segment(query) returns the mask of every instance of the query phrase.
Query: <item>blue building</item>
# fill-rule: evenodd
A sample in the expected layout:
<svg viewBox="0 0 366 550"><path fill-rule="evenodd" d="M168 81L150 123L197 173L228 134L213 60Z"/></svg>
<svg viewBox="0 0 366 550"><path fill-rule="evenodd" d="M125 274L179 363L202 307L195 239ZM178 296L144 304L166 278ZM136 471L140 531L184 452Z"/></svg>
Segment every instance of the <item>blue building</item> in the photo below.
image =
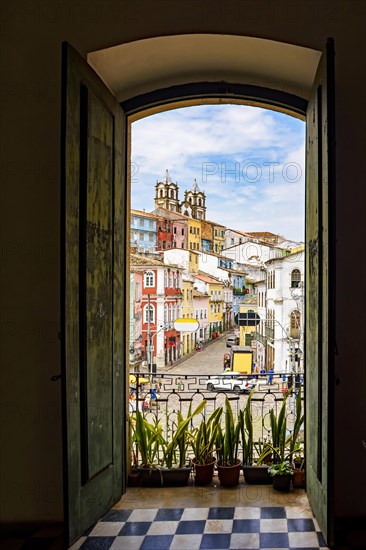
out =
<svg viewBox="0 0 366 550"><path fill-rule="evenodd" d="M130 219L130 243L132 247L135 247L138 252L155 252L157 243L157 219L155 215L138 210L133 210L132 208Z"/></svg>
<svg viewBox="0 0 366 550"><path fill-rule="evenodd" d="M231 274L231 282L233 290L233 306L232 310L234 315L239 312L239 306L245 302L247 292L246 285L246 280L244 272L234 272L234 270Z"/></svg>

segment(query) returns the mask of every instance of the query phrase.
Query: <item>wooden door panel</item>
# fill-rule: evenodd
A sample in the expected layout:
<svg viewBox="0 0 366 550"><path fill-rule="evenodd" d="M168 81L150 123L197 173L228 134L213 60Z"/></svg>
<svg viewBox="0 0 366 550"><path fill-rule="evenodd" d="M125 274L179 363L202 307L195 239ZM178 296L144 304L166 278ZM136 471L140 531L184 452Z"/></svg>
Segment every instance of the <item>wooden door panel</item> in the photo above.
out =
<svg viewBox="0 0 366 550"><path fill-rule="evenodd" d="M328 460L332 442L331 427L328 420L331 405L334 351L333 342L334 335L332 310L334 306L334 254L329 245L334 236L331 206L335 192L334 171L334 50L333 41L329 40L319 64L307 112L307 153L306 200L306 471L308 496L313 510L324 536L330 540L332 536L332 527L329 522L331 516L329 512L331 503L330 464Z"/></svg>
<svg viewBox="0 0 366 550"><path fill-rule="evenodd" d="M125 318L124 314L125 278L124 274L125 242L125 191L124 148L125 118L122 110L96 74L70 45L63 44L63 166L62 179L64 216L63 229L64 243L63 247L64 291L62 295L63 307L63 398L64 416L65 510L69 544L75 540L117 501L124 489L123 454L125 446L124 427L125 398Z"/></svg>

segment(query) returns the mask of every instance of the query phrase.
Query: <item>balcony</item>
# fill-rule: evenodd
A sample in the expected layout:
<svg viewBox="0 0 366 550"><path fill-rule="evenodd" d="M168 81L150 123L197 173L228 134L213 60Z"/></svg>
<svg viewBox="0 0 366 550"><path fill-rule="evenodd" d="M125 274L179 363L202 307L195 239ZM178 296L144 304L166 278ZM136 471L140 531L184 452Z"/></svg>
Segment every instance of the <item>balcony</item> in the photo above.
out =
<svg viewBox="0 0 366 550"><path fill-rule="evenodd" d="M263 335L256 331L253 334L253 339L259 342L265 346L266 346L267 341L267 337Z"/></svg>
<svg viewBox="0 0 366 550"><path fill-rule="evenodd" d="M274 329L267 326L265 328L265 333L266 337L273 340L274 338Z"/></svg>
<svg viewBox="0 0 366 550"><path fill-rule="evenodd" d="M234 415L238 415L240 409L244 409L248 398L248 393L237 393L229 389L232 385L230 380L224 380L222 389L211 391L207 389L211 379L217 378L218 375L163 374L151 375L147 372L143 373L135 372L134 396L129 405L131 415L138 408L150 423L160 419L165 431L172 431L177 423L178 410L185 418L190 405L193 410L205 399L207 403L203 413L207 418L215 409L221 406L225 408L225 398L229 399ZM270 409L274 409L276 417L283 403L284 395L283 391L292 386L294 381L290 374L284 383L281 373L276 373L270 386L267 385L267 375L256 374L257 383L255 391L251 399L251 410L253 418L253 428L254 438L257 443L254 459L259 457L259 441L270 440ZM287 401L286 413L288 430L291 431L295 419L294 410L295 395ZM151 398L151 388L156 391L157 398ZM249 374L242 377L249 380L253 378L254 374ZM299 373L298 384L300 384L300 378L303 374ZM188 453L189 458L193 458L193 453ZM139 385L139 379L144 383Z"/></svg>
<svg viewBox="0 0 366 550"><path fill-rule="evenodd" d="M320 530L312 514L305 490L293 488L288 497L282 493L278 493L269 485L247 485L243 477L237 487L227 488L220 486L216 474L211 483L204 487L194 486L193 475L184 487L161 487L155 488L135 486L129 487L120 500L80 541L92 549L100 536L105 536L106 548L188 548L192 550L202 548L259 548L279 546L286 548L309 547L327 549ZM145 416L152 415L152 419L158 415L165 419L167 408L171 418L195 400L209 399L211 408L219 404L225 396L206 391L208 376L172 375L159 375L160 394L153 409L144 411ZM268 426L267 409L280 407L283 400L281 389L281 380L278 376L270 388L262 385L253 396L252 410L254 418L258 416L259 424ZM247 396L228 394L233 408L247 400ZM288 420L291 427L291 404L289 398ZM306 529L293 529L294 525L306 524ZM79 541L72 550L80 547ZM148 374L139 374L149 379ZM143 398L143 391L139 398Z"/></svg>
<svg viewBox="0 0 366 550"><path fill-rule="evenodd" d="M247 293L245 288L244 287L242 288L233 288L233 294L236 295L245 295Z"/></svg>
<svg viewBox="0 0 366 550"><path fill-rule="evenodd" d="M219 296L211 295L209 298L210 301L213 302L223 302L224 300L223 296Z"/></svg>

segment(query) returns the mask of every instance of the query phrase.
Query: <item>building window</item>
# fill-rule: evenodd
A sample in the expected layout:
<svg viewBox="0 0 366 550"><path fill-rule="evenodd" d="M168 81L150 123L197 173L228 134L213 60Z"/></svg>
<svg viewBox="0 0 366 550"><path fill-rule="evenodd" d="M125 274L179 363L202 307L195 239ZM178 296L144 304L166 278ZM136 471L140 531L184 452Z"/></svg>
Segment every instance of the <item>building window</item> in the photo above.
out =
<svg viewBox="0 0 366 550"><path fill-rule="evenodd" d="M296 310L295 310L291 312L290 319L290 336L293 338L299 338L300 336L300 311Z"/></svg>
<svg viewBox="0 0 366 550"><path fill-rule="evenodd" d="M196 308L195 313L195 317L197 321L199 318L199 312Z"/></svg>
<svg viewBox="0 0 366 550"><path fill-rule="evenodd" d="M142 228L144 225L144 220L145 219L141 218L139 220L139 224Z"/></svg>
<svg viewBox="0 0 366 550"><path fill-rule="evenodd" d="M204 312L204 319L207 319L207 309L205 309Z"/></svg>
<svg viewBox="0 0 366 550"><path fill-rule="evenodd" d="M139 239L140 241L144 241L144 232L139 232Z"/></svg>
<svg viewBox="0 0 366 550"><path fill-rule="evenodd" d="M140 302L141 298L141 286L140 282L136 282L135 285L135 302Z"/></svg>
<svg viewBox="0 0 366 550"><path fill-rule="evenodd" d="M145 288L150 287L154 287L154 272L150 271L147 271L144 275L144 284Z"/></svg>
<svg viewBox="0 0 366 550"><path fill-rule="evenodd" d="M183 237L184 234L184 228L182 228L181 233Z"/></svg>
<svg viewBox="0 0 366 550"><path fill-rule="evenodd" d="M291 288L299 288L300 286L301 278L301 274L300 270L296 269L294 269L291 273Z"/></svg>
<svg viewBox="0 0 366 550"><path fill-rule="evenodd" d="M149 221L149 226L150 228L154 228L154 221L152 220Z"/></svg>
<svg viewBox="0 0 366 550"><path fill-rule="evenodd" d="M177 232L177 228L175 227L174 226L173 231L173 232L175 236Z"/></svg>
<svg viewBox="0 0 366 550"><path fill-rule="evenodd" d="M152 242L154 241L154 235L153 234L149 234L149 241Z"/></svg>
<svg viewBox="0 0 366 550"><path fill-rule="evenodd" d="M144 309L145 316L144 314L145 323L148 323L150 319L150 323L154 323L154 308L151 304L150 307L147 305L146 305Z"/></svg>

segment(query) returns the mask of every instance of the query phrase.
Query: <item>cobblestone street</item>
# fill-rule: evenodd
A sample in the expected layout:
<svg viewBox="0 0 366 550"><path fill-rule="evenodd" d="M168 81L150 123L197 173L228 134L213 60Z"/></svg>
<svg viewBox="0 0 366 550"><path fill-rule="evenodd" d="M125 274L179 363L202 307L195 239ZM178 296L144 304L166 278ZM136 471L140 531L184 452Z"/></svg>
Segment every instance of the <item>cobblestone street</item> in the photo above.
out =
<svg viewBox="0 0 366 550"><path fill-rule="evenodd" d="M230 348L226 348L226 339L229 332L222 335L219 339L210 343L200 352L196 352L185 360L175 366L169 368L165 371L170 374L220 374L223 370L223 358L224 354L230 352Z"/></svg>

